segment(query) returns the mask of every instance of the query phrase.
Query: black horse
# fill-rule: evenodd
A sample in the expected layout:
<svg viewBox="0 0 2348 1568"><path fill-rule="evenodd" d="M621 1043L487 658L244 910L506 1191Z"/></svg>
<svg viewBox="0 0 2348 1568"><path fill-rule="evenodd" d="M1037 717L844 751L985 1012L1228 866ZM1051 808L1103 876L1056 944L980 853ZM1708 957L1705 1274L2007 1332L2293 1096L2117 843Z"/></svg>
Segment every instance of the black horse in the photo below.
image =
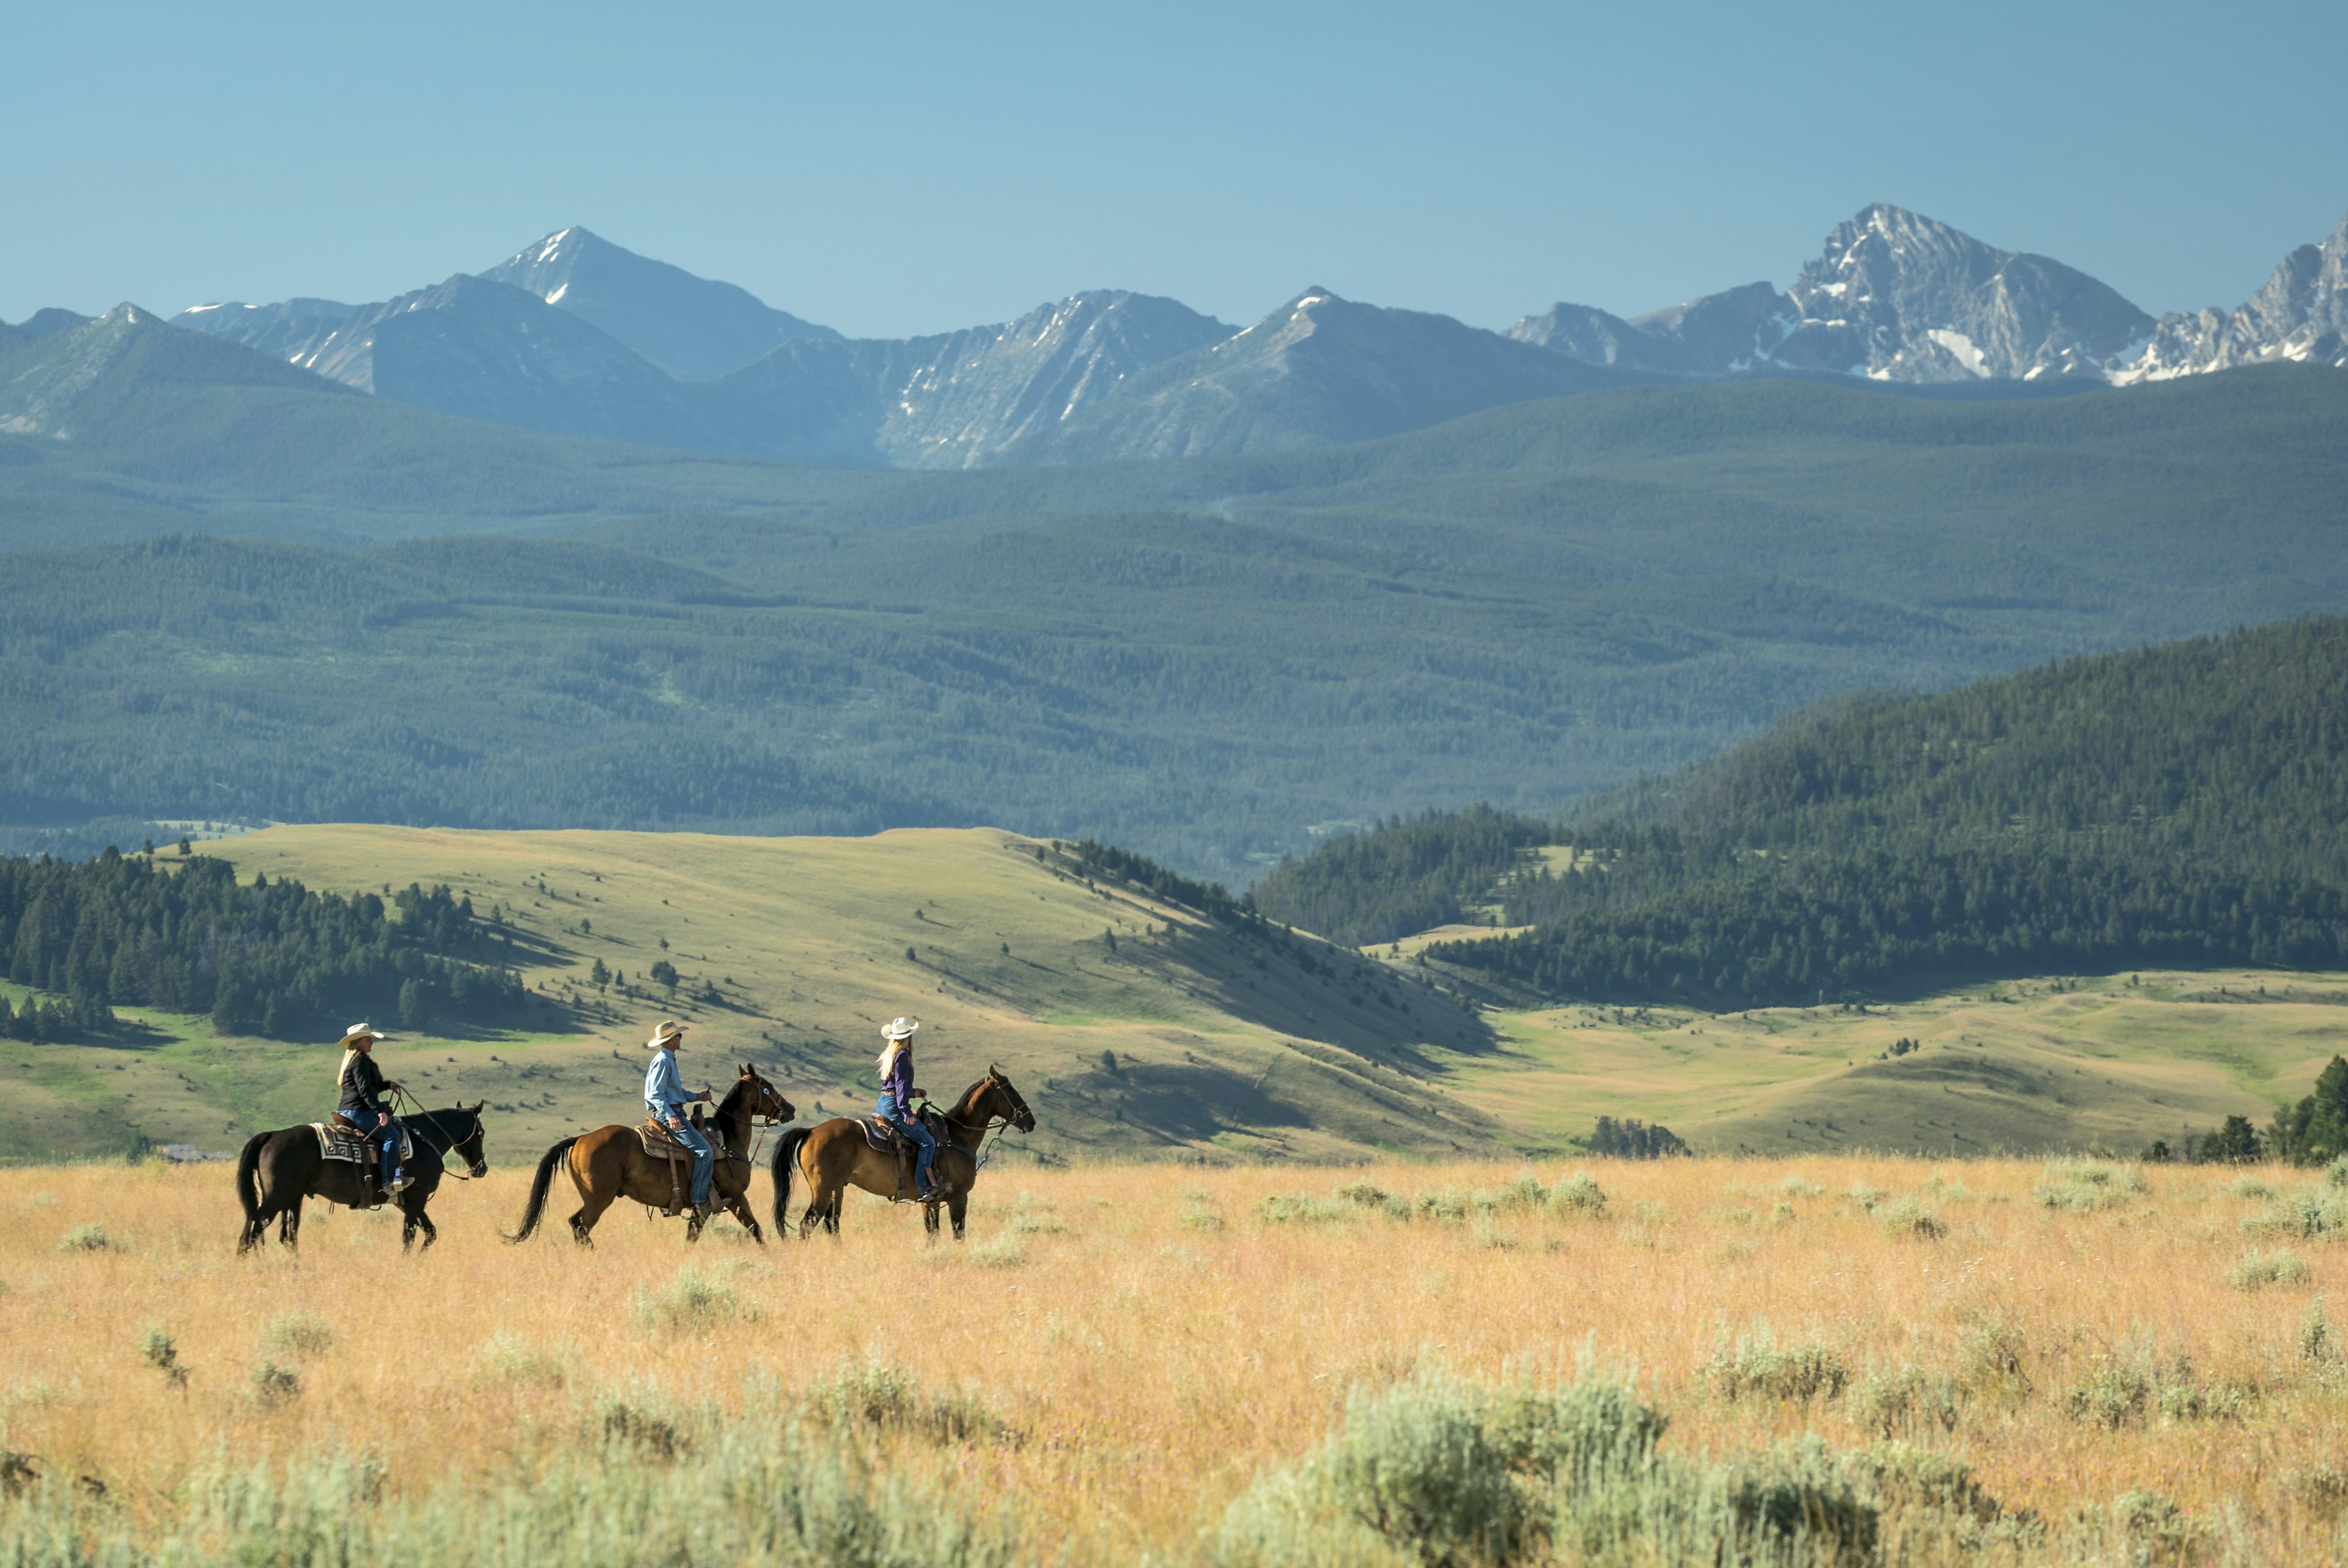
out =
<svg viewBox="0 0 2348 1568"><path fill-rule="evenodd" d="M305 1125L254 1134L241 1153L235 1179L246 1219L239 1241L240 1255L263 1242L271 1218L280 1221L279 1240L289 1247L297 1246L304 1199L314 1196L356 1208L363 1199L362 1165L347 1161L324 1159L313 1127ZM448 1165L461 1160L472 1178L486 1174L480 1102L398 1118L409 1137L414 1158L405 1166L411 1184L393 1199L405 1217L402 1249L413 1246L419 1227L428 1248L438 1235L425 1210ZM376 1151L369 1144L366 1159L374 1162Z"/></svg>

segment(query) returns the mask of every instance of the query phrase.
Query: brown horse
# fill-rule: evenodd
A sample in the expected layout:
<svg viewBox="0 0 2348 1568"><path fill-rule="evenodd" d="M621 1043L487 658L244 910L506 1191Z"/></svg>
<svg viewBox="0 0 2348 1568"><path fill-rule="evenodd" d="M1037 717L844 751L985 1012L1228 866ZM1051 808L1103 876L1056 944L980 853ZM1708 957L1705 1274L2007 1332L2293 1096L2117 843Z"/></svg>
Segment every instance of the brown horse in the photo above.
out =
<svg viewBox="0 0 2348 1568"><path fill-rule="evenodd" d="M808 1128L791 1128L779 1142L771 1165L774 1186L773 1220L778 1235L788 1231L792 1171L796 1167L808 1183L808 1201L798 1232L804 1239L819 1219L829 1233L837 1235L844 1193L850 1184L893 1200L901 1194L897 1157L872 1150L859 1120L836 1117ZM1006 1076L992 1065L986 1077L968 1088L951 1112L924 1107L922 1120L938 1140L934 1173L947 1194L944 1200L957 1241L963 1235L968 1196L983 1162L980 1149L986 1136L1004 1125L1030 1132L1035 1124L1034 1115ZM933 1234L939 1229L938 1204L924 1204L925 1229Z"/></svg>
<svg viewBox="0 0 2348 1568"><path fill-rule="evenodd" d="M506 1239L519 1243L533 1235L544 1212L557 1164L565 1165L583 1202L569 1220L576 1242L589 1246L594 1226L610 1204L625 1197L662 1210L672 1202L672 1180L666 1161L645 1153L637 1126L614 1124L560 1141L547 1151L538 1165L520 1228ZM790 1103L749 1064L738 1064L738 1081L726 1095L714 1116L717 1157L712 1181L712 1196L763 1245L763 1234L746 1196L755 1169L749 1143L758 1123L788 1121L796 1113ZM695 1215L688 1223L688 1240L697 1240L703 1222ZM677 1173L679 1184L689 1180L689 1164Z"/></svg>

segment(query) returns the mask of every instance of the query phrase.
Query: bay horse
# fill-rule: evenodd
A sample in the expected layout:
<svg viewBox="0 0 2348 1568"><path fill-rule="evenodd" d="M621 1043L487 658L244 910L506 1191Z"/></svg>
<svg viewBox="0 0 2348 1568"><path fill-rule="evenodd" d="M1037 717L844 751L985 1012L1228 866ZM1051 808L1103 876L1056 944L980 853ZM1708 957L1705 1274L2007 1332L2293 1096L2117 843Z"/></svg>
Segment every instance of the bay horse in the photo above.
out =
<svg viewBox="0 0 2348 1568"><path fill-rule="evenodd" d="M798 1229L804 1239L819 1220L829 1234L838 1234L841 1204L849 1185L893 1200L901 1192L898 1159L871 1148L860 1120L841 1117L787 1132L779 1142L772 1163L774 1224L779 1235L787 1231L793 1168L808 1182L808 1203ZM933 1173L948 1194L943 1200L957 1241L963 1236L968 1196L983 1163L981 1147L986 1135L1005 1125L1026 1134L1036 1125L1034 1115L1006 1076L991 1064L987 1076L968 1088L952 1111L923 1110L924 1122L938 1140ZM938 1203L924 1204L924 1228L934 1235L939 1227Z"/></svg>
<svg viewBox="0 0 2348 1568"><path fill-rule="evenodd" d="M669 1163L644 1152L637 1125L611 1124L557 1142L539 1162L519 1229L505 1239L517 1244L533 1235L543 1215L557 1165L566 1168L582 1201L569 1221L576 1243L592 1246L592 1230L611 1204L625 1197L662 1210L673 1201ZM712 1117L717 1155L711 1185L712 1198L743 1225L754 1240L763 1245L763 1234L746 1195L755 1169L749 1142L758 1123L789 1121L796 1113L790 1102L750 1064L737 1064L738 1076ZM696 1215L688 1221L687 1240L697 1241L704 1222ZM690 1162L676 1174L679 1184L689 1184Z"/></svg>
<svg viewBox="0 0 2348 1568"><path fill-rule="evenodd" d="M367 1186L359 1163L324 1159L311 1124L253 1134L240 1153L235 1180L245 1219L237 1247L241 1255L263 1242L270 1219L278 1219L280 1243L296 1249L304 1198L312 1196L358 1208ZM484 1102L396 1118L408 1134L414 1157L405 1165L411 1184L391 1198L403 1214L403 1251L412 1247L420 1228L427 1248L438 1237L426 1208L448 1165L461 1161L470 1179L487 1174L480 1112ZM376 1150L369 1144L365 1160L376 1161Z"/></svg>

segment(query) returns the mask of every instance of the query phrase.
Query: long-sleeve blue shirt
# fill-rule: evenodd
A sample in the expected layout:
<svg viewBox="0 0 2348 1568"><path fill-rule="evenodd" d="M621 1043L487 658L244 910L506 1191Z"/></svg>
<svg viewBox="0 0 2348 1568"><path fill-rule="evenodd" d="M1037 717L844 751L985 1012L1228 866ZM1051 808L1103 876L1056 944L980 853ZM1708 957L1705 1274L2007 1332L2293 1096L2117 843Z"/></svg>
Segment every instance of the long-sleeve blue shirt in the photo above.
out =
<svg viewBox="0 0 2348 1568"><path fill-rule="evenodd" d="M683 1085L674 1052L666 1049L657 1049L654 1052L645 1078L644 1101L652 1112L664 1121L670 1117L684 1118L685 1103L692 1098Z"/></svg>

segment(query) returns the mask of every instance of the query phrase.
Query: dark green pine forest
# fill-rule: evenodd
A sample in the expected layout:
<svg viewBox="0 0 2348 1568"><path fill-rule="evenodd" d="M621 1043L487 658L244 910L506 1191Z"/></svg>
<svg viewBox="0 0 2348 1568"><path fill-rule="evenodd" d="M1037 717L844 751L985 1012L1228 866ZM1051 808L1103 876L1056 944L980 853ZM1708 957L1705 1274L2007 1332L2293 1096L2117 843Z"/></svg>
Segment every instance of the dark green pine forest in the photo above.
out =
<svg viewBox="0 0 2348 1568"><path fill-rule="evenodd" d="M49 994L0 1013L0 1031L23 1039L67 1038L103 1032L116 1024L112 1008L129 1005L208 1015L221 1030L294 1039L341 1027L360 1014L416 1029L438 1019L464 1025L492 1024L515 1019L530 1000L510 967L513 934L496 915L486 920L445 887L346 897L312 891L291 880L238 885L229 862L204 856L170 860L109 850L87 861L0 856L0 954L9 980Z"/></svg>
<svg viewBox="0 0 2348 1568"><path fill-rule="evenodd" d="M2162 965L2348 968L2348 619L2324 616L2119 653L2076 658L1935 695L1849 699L1805 712L1708 762L1627 787L1550 823L1482 810L1394 823L1282 867L1255 894L1265 913L1358 941L1385 940L1488 897L1519 936L1438 945L1430 955L1560 999L1690 1004L1716 1009L1897 998L1979 980ZM1538 844L1572 846L1570 870L1529 862L1521 851Z"/></svg>

